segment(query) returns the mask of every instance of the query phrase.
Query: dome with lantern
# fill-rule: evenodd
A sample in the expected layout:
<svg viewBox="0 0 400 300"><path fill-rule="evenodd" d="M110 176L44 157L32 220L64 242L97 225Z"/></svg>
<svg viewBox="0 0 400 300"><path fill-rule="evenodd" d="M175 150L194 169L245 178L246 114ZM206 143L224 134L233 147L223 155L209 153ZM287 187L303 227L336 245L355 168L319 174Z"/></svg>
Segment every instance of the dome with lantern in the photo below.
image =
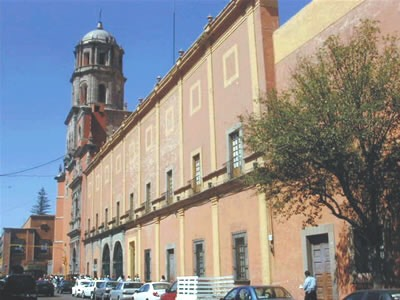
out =
<svg viewBox="0 0 400 300"><path fill-rule="evenodd" d="M96 29L91 31L84 36L81 41L83 43L95 42L108 43L116 43L116 41L112 34L107 31L103 29L103 25L102 22L98 22L97 27Z"/></svg>

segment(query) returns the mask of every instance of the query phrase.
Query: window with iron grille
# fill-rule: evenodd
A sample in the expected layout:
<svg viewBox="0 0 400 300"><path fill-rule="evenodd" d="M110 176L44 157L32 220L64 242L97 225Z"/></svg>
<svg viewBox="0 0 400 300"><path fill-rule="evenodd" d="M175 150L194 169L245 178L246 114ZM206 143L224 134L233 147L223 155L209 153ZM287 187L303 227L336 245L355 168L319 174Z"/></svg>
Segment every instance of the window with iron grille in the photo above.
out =
<svg viewBox="0 0 400 300"><path fill-rule="evenodd" d="M166 200L169 205L172 201L173 195L173 176L172 170L169 170L166 175L166 186L167 190L166 191Z"/></svg>
<svg viewBox="0 0 400 300"><path fill-rule="evenodd" d="M230 163L231 175L235 177L236 176L238 176L241 172L242 163L243 151L242 142L239 130L236 130L229 135L229 140L230 146L229 144L230 154Z"/></svg>
<svg viewBox="0 0 400 300"><path fill-rule="evenodd" d="M145 257L144 256L145 262L145 278L144 278L146 283L147 282L151 281L151 249L146 249L144 253Z"/></svg>
<svg viewBox="0 0 400 300"><path fill-rule="evenodd" d="M248 280L248 259L247 242L246 233L237 233L233 235L233 257L234 261L233 263L235 280Z"/></svg>
<svg viewBox="0 0 400 300"><path fill-rule="evenodd" d="M194 244L194 260L195 258L194 264L195 268L194 273L196 276L203 277L205 274L205 262L204 245L204 241L202 240L200 241L195 241Z"/></svg>

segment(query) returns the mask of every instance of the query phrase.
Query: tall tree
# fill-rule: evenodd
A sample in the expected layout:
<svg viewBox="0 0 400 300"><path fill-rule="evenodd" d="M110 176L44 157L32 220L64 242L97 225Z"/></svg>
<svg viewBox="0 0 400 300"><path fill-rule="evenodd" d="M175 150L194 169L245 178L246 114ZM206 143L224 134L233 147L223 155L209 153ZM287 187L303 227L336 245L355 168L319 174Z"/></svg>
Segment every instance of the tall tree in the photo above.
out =
<svg viewBox="0 0 400 300"><path fill-rule="evenodd" d="M39 190L37 198L37 203L32 207L31 212L32 213L36 215L44 215L48 214L51 206L50 205L49 200L47 196L47 194L44 188L43 187Z"/></svg>
<svg viewBox="0 0 400 300"><path fill-rule="evenodd" d="M395 275L395 266L400 257L400 51L399 36L382 36L377 22L364 20L347 42L342 41L339 36L330 36L314 56L300 59L288 90L278 92L274 91L259 100L265 109L260 115L250 114L241 116L245 131L245 142L249 149L264 156L266 162L247 178L250 184L257 184L267 194L276 213L285 218L300 214L305 216L303 225L315 225L324 207L334 216L347 222L358 241L356 251L364 252L368 271L372 273L375 285L400 285Z"/></svg>

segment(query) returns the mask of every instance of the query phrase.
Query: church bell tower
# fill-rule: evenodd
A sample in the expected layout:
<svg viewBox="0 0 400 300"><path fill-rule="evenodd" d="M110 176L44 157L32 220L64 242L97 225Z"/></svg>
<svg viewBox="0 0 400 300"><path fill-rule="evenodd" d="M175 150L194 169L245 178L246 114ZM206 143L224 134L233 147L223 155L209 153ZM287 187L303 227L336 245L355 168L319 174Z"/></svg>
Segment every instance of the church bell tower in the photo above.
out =
<svg viewBox="0 0 400 300"><path fill-rule="evenodd" d="M75 48L75 67L71 78L72 90L72 97L71 108L64 123L67 125L66 152L64 163L65 170L56 177L59 188L57 206L63 207L63 211L59 214L64 216L62 223L58 224L60 236L68 236L67 240L60 240L66 249L66 265L64 269L71 274L81 274L88 271L82 269L81 259L83 255L85 232L89 232L92 228L89 220L84 220L85 211L84 200L86 181L84 172L91 162L92 158L99 150L109 137L118 129L122 122L130 113L125 109L124 98L124 85L126 80L123 74L123 59L124 51L117 43L115 38L105 29L100 21L95 29L84 35Z"/></svg>

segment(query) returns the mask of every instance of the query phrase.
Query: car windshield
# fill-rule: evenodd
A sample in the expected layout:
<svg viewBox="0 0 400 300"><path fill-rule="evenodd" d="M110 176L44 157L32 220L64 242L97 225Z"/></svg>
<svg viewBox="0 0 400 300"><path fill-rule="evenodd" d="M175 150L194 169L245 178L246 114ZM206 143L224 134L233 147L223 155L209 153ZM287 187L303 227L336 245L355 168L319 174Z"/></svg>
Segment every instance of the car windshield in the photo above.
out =
<svg viewBox="0 0 400 300"><path fill-rule="evenodd" d="M291 298L291 296L284 288L280 287L264 287L260 286L262 287L255 287L254 289L258 299L265 299L284 298Z"/></svg>
<svg viewBox="0 0 400 300"><path fill-rule="evenodd" d="M155 290L159 290L168 289L170 285L167 283L156 283L158 284L153 284L153 286Z"/></svg>
<svg viewBox="0 0 400 300"><path fill-rule="evenodd" d="M140 288L142 284L141 283L133 282L128 282L130 283L125 283L124 286L124 288Z"/></svg>
<svg viewBox="0 0 400 300"><path fill-rule="evenodd" d="M110 287L113 288L117 286L118 284L118 282L114 281L109 281L106 283L106 287Z"/></svg>

